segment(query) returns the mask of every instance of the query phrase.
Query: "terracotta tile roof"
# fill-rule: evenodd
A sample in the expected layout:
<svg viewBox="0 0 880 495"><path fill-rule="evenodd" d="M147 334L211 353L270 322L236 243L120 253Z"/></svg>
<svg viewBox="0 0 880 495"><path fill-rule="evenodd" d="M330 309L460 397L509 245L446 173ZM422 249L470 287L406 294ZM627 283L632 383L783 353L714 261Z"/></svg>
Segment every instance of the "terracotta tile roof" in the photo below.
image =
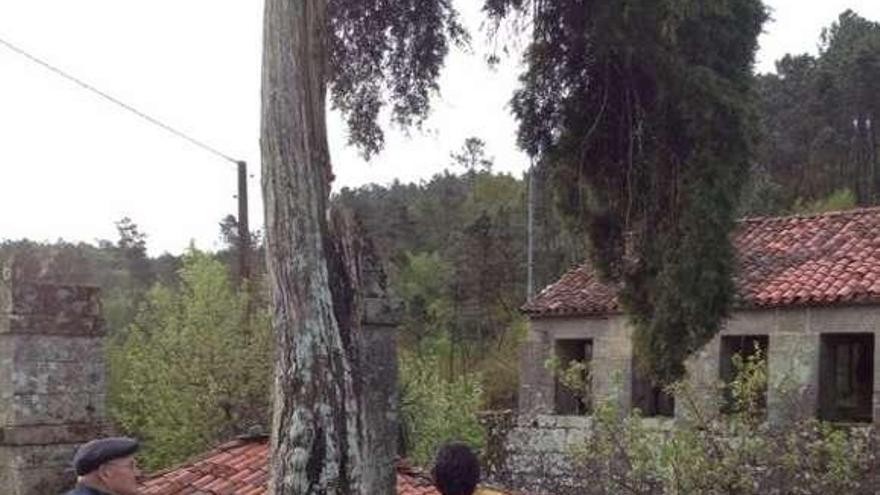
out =
<svg viewBox="0 0 880 495"><path fill-rule="evenodd" d="M141 480L142 495L263 495L268 493L266 486L267 477L268 441L267 437L255 437L248 439L239 439L220 446L194 461L177 467L152 474ZM422 472L403 463L397 463L397 495L441 495L433 486L431 479ZM500 491L486 491L482 493L504 495Z"/></svg>
<svg viewBox="0 0 880 495"><path fill-rule="evenodd" d="M738 254L737 303L738 307L766 307L880 303L880 208L863 208L846 211L811 215L751 218L740 221L732 236ZM600 282L588 264L571 270L545 289L521 309L532 316L593 315L613 314L620 311L616 296L616 287Z"/></svg>
<svg viewBox="0 0 880 495"><path fill-rule="evenodd" d="M262 495L266 493L268 446L267 437L256 437L251 439L240 439L221 445L193 462L150 475L141 481L143 495L205 495L209 494L226 495Z"/></svg>

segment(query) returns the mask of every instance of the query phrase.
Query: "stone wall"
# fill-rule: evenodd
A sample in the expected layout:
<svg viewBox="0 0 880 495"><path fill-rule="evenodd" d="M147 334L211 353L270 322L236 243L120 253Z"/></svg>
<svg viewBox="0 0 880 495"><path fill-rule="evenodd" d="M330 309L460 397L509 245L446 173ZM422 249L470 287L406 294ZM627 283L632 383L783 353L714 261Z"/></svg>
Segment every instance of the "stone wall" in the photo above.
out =
<svg viewBox="0 0 880 495"><path fill-rule="evenodd" d="M51 257L36 258L19 255L16 259L0 260L2 272L0 279L0 484L4 495L32 495L58 493L73 481L70 460L77 445L104 432L104 379L102 337L104 333L98 289L92 286L64 284Z"/></svg>
<svg viewBox="0 0 880 495"><path fill-rule="evenodd" d="M801 416L815 416L818 408L820 341L823 335L850 333L869 333L875 335L873 412L874 422L880 421L880 344L877 337L880 332L880 306L821 307L742 311L735 312L718 335L687 363L690 381L697 390L702 391L708 407L717 402L713 396L720 378L721 337L737 335L767 335L769 339L767 355L769 388L768 397L768 411L772 419L780 419L788 411L778 390L786 390L786 401L796 400ZM629 410L631 402L632 364L632 331L622 314L606 317L582 318L537 318L530 321L528 335L521 354L520 412L529 415L554 413L555 383L551 373L544 364L551 355L556 339L589 339L593 340L592 387L594 396L600 399L615 396L624 411Z"/></svg>
<svg viewBox="0 0 880 495"><path fill-rule="evenodd" d="M486 471L484 475L490 483L502 486L515 487L524 493L539 495L584 495L584 480L579 477L574 454L586 441L591 422L589 417L559 416L541 414L533 415L517 415L513 412L485 414L481 421L487 433L487 446L483 462Z"/></svg>

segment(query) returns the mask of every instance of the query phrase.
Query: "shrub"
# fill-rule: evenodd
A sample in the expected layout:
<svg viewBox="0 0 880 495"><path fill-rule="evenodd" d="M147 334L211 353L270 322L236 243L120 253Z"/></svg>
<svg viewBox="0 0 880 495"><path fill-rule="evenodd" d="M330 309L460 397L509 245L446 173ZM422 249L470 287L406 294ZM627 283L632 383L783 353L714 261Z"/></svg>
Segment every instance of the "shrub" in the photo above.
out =
<svg viewBox="0 0 880 495"><path fill-rule="evenodd" d="M429 464L439 446L448 441L461 441L476 449L481 449L484 441L483 429L478 422L477 415L482 402L482 389L479 375L465 373L447 380L442 372L442 360L435 354L419 355L402 351L400 358L400 404L403 441L406 455L415 464L425 466Z"/></svg>
<svg viewBox="0 0 880 495"><path fill-rule="evenodd" d="M587 494L693 494L698 495L731 494L778 494L795 495L841 493L866 495L880 493L880 463L876 455L880 435L872 426L853 427L812 420L766 422L763 399L767 381L764 359L759 355L747 359L733 359L737 370L736 378L728 385L734 404L730 414L720 413L719 403L707 404L694 389L682 382L671 387L677 398L676 406L683 408L674 428L662 430L648 426L637 410L625 416L615 400L601 400L596 404L587 441L573 453ZM787 390L773 390L777 394L787 394ZM779 417L798 417L784 414Z"/></svg>
<svg viewBox="0 0 880 495"><path fill-rule="evenodd" d="M231 288L224 265L207 254L192 250L185 256L178 287L156 285L149 292L133 323L125 331L116 335L109 345L109 402L111 415L123 430L144 440L143 463L150 470L178 462L254 427L265 428L270 398L271 346L269 322L265 310L254 311L249 319L246 315L248 293Z"/></svg>

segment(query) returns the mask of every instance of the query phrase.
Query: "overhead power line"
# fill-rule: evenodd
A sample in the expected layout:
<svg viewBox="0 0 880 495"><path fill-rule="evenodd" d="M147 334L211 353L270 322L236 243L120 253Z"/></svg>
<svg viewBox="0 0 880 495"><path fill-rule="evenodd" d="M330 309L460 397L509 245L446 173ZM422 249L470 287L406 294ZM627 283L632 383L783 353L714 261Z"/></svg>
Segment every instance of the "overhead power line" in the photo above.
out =
<svg viewBox="0 0 880 495"><path fill-rule="evenodd" d="M0 43L20 55L95 94L132 113L144 120L169 132L178 137L183 139L200 148L228 161L238 164L239 161L209 145L159 120L116 98L90 84L31 54L0 37Z"/></svg>
<svg viewBox="0 0 880 495"><path fill-rule="evenodd" d="M241 160L237 160L209 145L157 119L114 97L90 84L31 54L0 37L0 43L16 53L93 93L134 114L147 122L163 129L178 137L183 139L196 146L223 159L236 164L238 173L238 224L240 260L239 264L240 278L244 280L250 277L248 252L249 248L250 233L248 229L247 170L247 163Z"/></svg>

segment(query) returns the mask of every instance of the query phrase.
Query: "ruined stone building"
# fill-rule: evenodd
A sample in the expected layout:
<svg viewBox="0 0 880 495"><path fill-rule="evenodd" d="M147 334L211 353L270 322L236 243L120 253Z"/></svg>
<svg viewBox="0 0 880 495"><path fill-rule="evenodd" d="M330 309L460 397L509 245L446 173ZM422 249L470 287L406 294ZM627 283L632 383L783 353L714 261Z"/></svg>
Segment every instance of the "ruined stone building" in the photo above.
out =
<svg viewBox="0 0 880 495"><path fill-rule="evenodd" d="M715 338L687 362L688 378L703 398L719 392L718 384L733 379L732 355L748 355L758 348L765 357L769 384L765 393L768 418L772 420L791 413L834 421L859 422L880 421L880 363L874 347L880 327L880 207L814 215L749 219L739 222L732 238L738 254L737 299L729 319ZM529 321L528 339L522 350L519 415L499 448L504 450L503 467L516 486L526 486L548 473L565 474L566 445L583 440L589 421L591 400L615 399L624 411L639 408L644 416L658 418L658 426L682 414L674 398L640 378L631 340L633 331L619 305L615 288L600 281L588 265L572 269L537 295L524 309ZM589 372L585 400L580 400L556 380L546 362L553 357L563 364L573 360L586 362ZM706 400L706 407L715 407L724 400Z"/></svg>

